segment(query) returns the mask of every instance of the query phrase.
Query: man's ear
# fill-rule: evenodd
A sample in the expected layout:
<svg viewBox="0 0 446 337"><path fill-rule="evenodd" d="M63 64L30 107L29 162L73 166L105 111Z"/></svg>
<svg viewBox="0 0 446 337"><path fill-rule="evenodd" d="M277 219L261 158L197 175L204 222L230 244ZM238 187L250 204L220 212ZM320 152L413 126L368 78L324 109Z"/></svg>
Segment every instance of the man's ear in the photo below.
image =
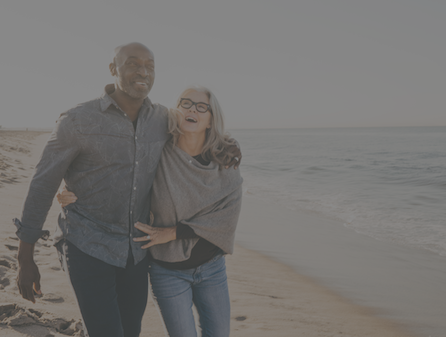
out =
<svg viewBox="0 0 446 337"><path fill-rule="evenodd" d="M117 75L116 66L114 62L109 64L109 69L112 76L116 76Z"/></svg>

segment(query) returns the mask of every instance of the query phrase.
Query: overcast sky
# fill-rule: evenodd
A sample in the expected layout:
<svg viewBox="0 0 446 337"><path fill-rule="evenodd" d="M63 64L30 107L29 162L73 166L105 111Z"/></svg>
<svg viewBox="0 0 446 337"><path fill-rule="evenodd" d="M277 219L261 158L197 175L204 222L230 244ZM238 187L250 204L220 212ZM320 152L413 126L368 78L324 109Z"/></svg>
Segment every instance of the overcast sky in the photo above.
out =
<svg viewBox="0 0 446 337"><path fill-rule="evenodd" d="M65 1L6 1L0 3L0 39L1 43L0 70L0 124L4 127L52 127L59 114L77 104L100 96L106 83L114 82L108 70L112 49L121 44L136 41L146 44L155 54L156 74L155 84L149 96L154 101L170 107L187 84L199 84L207 86L215 93L225 111L227 128L267 128L446 125L446 1L414 0L354 0L350 1L288 0L179 0L103 1L87 0Z"/></svg>

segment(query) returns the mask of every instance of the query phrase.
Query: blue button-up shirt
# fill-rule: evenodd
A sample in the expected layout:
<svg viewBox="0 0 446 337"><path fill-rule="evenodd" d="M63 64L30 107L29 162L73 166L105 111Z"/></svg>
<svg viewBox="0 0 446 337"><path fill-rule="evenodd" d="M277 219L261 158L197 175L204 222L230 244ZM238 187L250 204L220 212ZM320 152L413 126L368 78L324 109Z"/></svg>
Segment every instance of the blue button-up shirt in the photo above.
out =
<svg viewBox="0 0 446 337"><path fill-rule="evenodd" d="M21 221L15 219L18 237L25 242L34 243L44 234L42 228L53 199L63 178L68 188L78 197L76 202L66 207L59 216L56 241L65 238L85 253L115 266L125 267L130 248L136 264L144 258L146 251L140 248L141 244L133 242L132 237L143 235L132 226L137 221L147 223L149 208L149 195L163 147L170 136L167 132L167 108L153 103L146 97L139 112L136 132L131 120L118 106L109 95L114 89L114 85L108 85L104 94L99 98L79 105L63 113L58 120L35 171L24 205Z"/></svg>

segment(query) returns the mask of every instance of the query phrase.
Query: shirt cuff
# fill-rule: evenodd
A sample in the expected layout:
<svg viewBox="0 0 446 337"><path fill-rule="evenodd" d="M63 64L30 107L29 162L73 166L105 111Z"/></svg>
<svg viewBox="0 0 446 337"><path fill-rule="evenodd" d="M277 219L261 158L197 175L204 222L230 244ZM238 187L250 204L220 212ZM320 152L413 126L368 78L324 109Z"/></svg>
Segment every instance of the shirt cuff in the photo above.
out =
<svg viewBox="0 0 446 337"><path fill-rule="evenodd" d="M196 238L200 236L196 235L194 231L190 226L178 223L176 230L176 238L179 239L187 239Z"/></svg>
<svg viewBox="0 0 446 337"><path fill-rule="evenodd" d="M48 240L50 233L48 230L43 230L28 228L24 227L19 219L15 218L13 220L14 225L18 228L17 229L16 234L20 240L21 240L28 243L35 243L39 239Z"/></svg>

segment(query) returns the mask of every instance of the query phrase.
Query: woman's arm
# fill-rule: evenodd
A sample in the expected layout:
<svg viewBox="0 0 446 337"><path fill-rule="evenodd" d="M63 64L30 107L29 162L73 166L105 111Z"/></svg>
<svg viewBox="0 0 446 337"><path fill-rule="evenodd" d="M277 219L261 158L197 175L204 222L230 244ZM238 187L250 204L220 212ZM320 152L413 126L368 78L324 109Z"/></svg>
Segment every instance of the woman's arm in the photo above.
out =
<svg viewBox="0 0 446 337"><path fill-rule="evenodd" d="M186 239L199 237L195 233L193 229L187 225L179 224L177 226L158 228L160 227L154 227L139 222L135 224L135 228L149 235L141 237L132 239L136 242L141 242L148 241L147 245L142 246L143 249L145 249L155 245L169 242L178 239ZM74 193L67 191L65 187L57 194L57 199L59 203L63 208L70 204L76 202L77 198Z"/></svg>

